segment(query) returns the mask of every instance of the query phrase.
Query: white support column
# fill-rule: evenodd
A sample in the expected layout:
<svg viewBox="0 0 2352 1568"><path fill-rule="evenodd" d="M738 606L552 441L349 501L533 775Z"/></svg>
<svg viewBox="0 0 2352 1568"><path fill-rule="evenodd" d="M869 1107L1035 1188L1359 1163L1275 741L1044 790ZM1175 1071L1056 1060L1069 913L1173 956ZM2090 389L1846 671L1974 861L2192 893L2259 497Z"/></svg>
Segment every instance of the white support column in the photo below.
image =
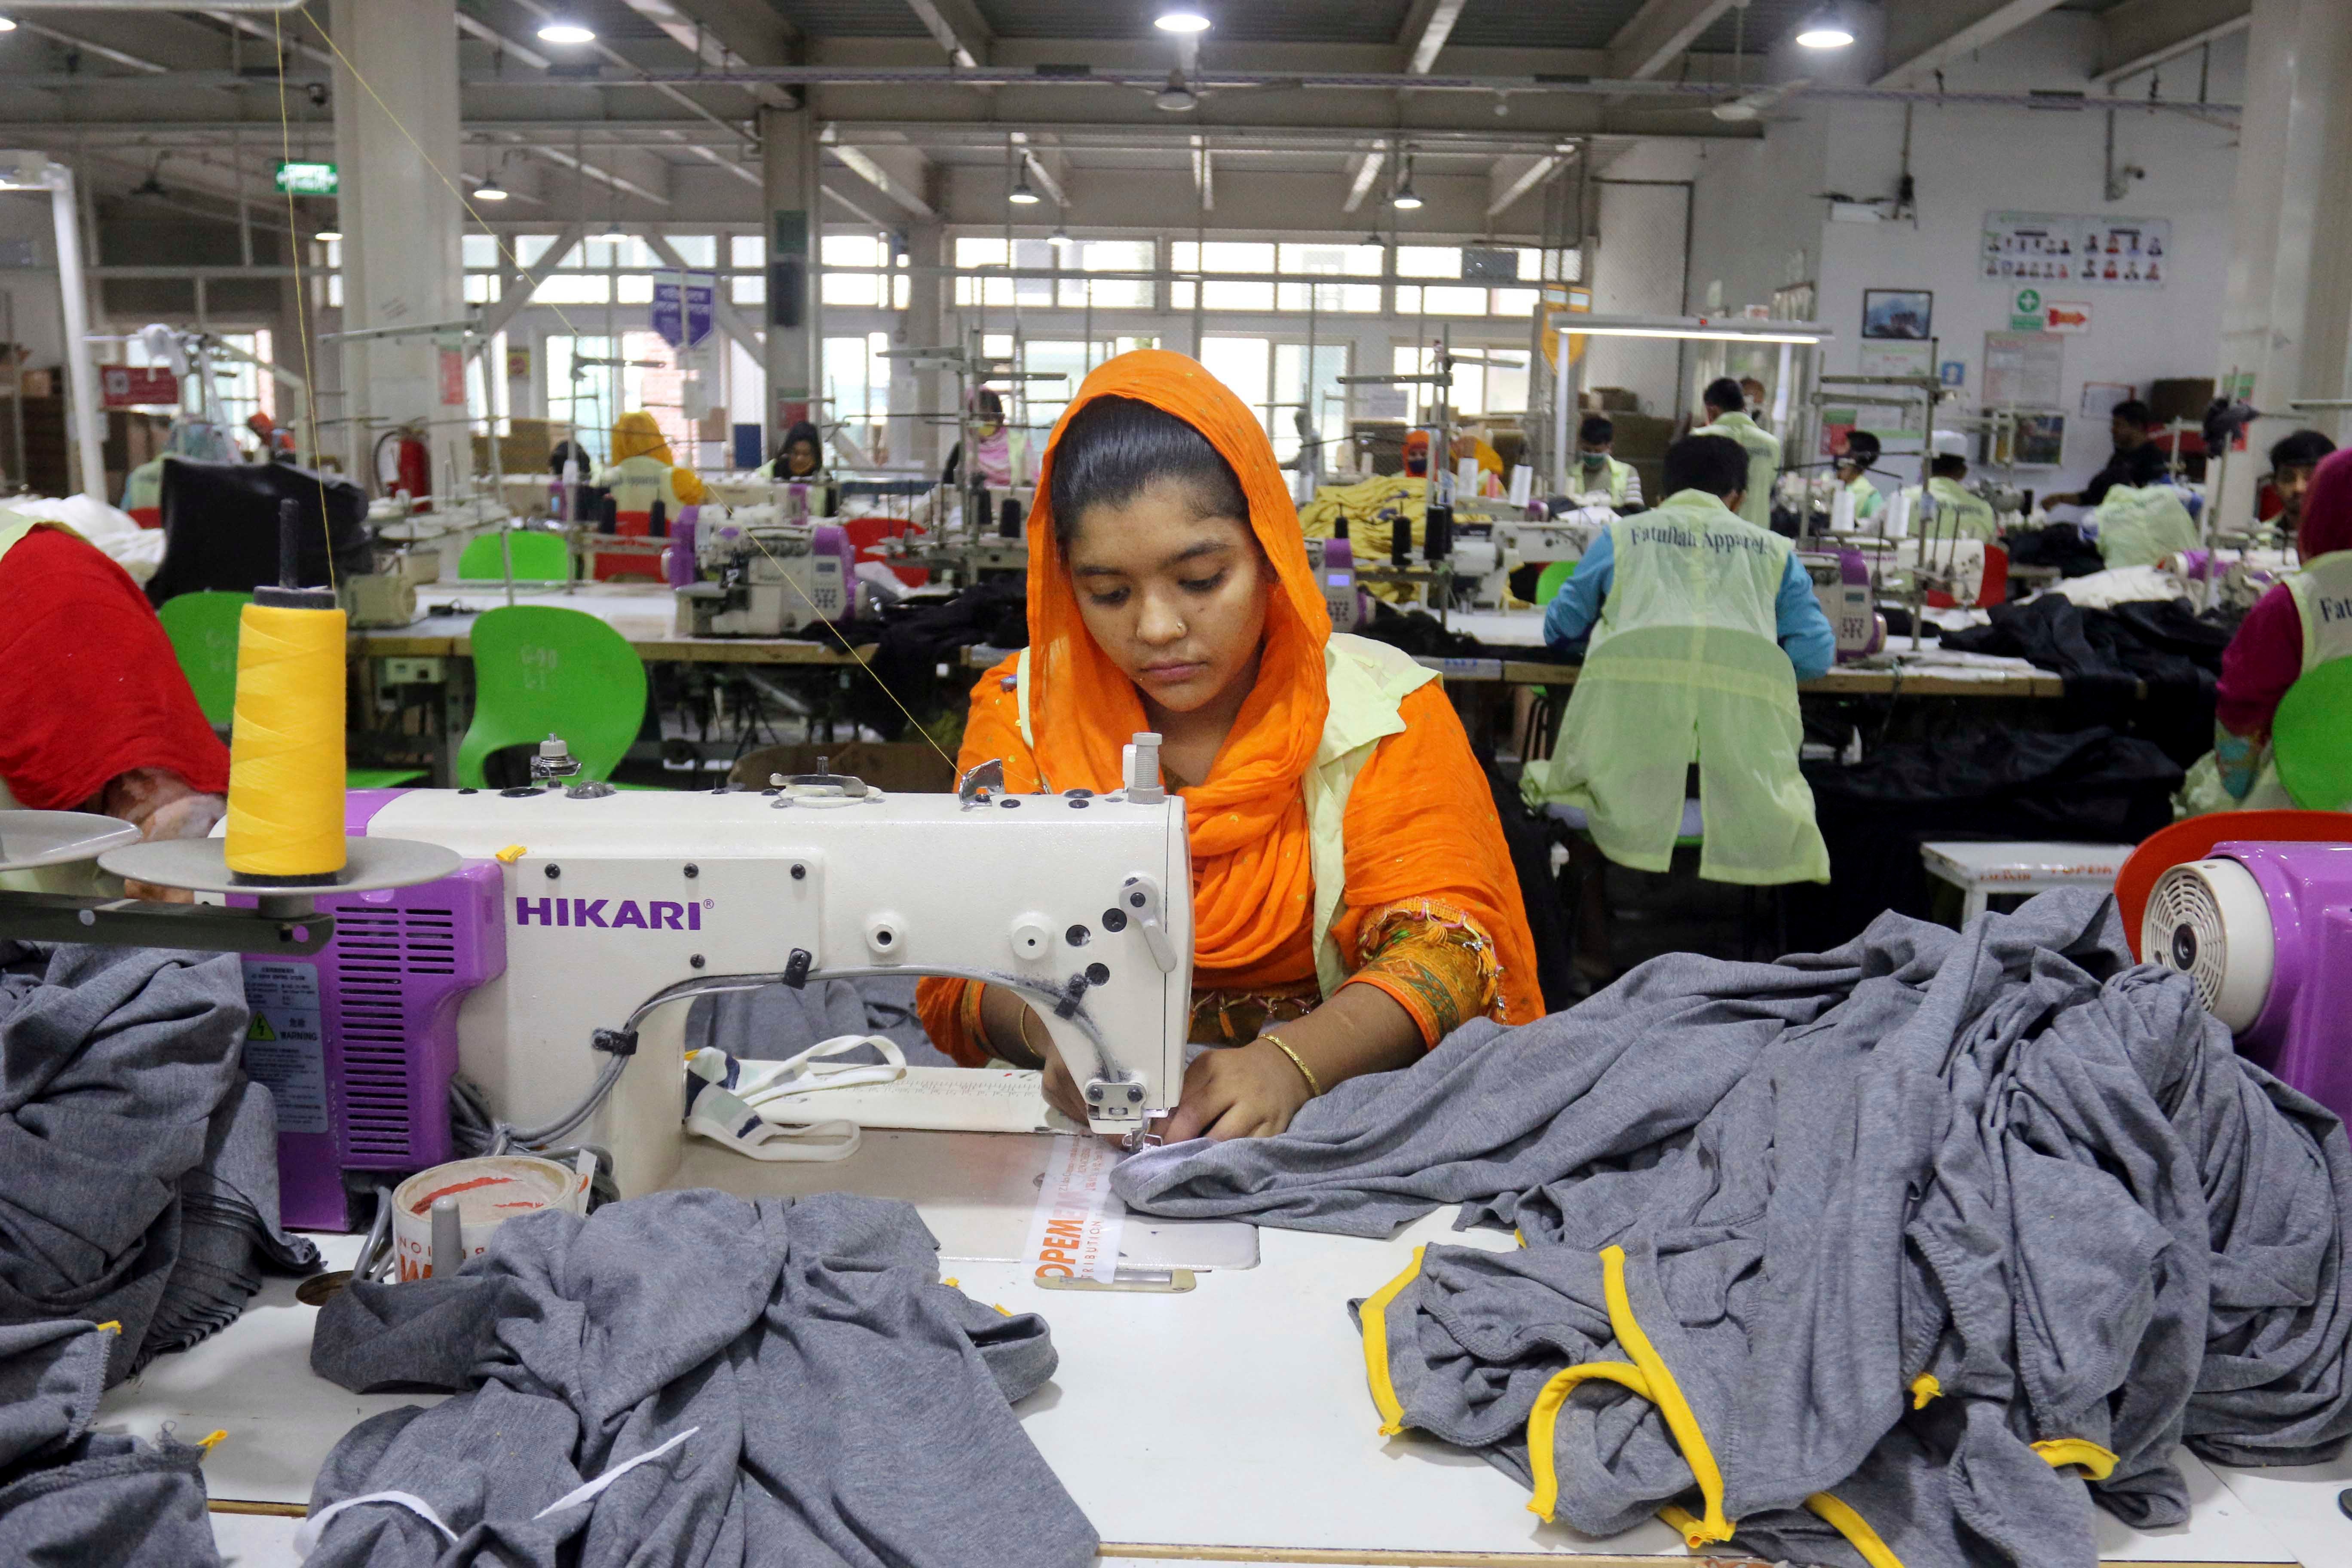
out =
<svg viewBox="0 0 2352 1568"><path fill-rule="evenodd" d="M80 252L79 218L73 174L62 164L50 164L47 171L58 266L65 342L64 355L80 493L101 501L110 501L102 454L99 388L89 334L86 275Z"/></svg>
<svg viewBox="0 0 2352 1568"><path fill-rule="evenodd" d="M346 331L458 321L467 314L462 295L460 246L463 215L457 196L442 177L461 178L456 0L331 0L332 34L343 57L362 64L369 78L365 88L338 61L333 93ZM366 421L351 447L363 465L383 430L413 421L425 423L436 491L450 474L471 475L471 449L465 425L465 363L459 352L452 375L444 362L451 345L430 334L343 342L347 416Z"/></svg>
<svg viewBox="0 0 2352 1568"><path fill-rule="evenodd" d="M942 276L917 271L908 280L908 307L903 315L894 346L925 348L943 345L947 331L944 300L950 283ZM952 406L954 382L933 363L895 361L890 395L893 408L936 415ZM891 442L894 461L919 463L934 472L943 464L951 427L932 420L893 418ZM938 268L949 260L944 226L934 220L907 226L909 268Z"/></svg>
<svg viewBox="0 0 2352 1568"><path fill-rule="evenodd" d="M814 402L822 389L818 372L821 345L818 279L822 217L815 114L803 109L764 109L760 114L768 248L768 325L764 355L770 404L762 415L764 449L772 456L785 428L796 419L810 418L823 424L825 412Z"/></svg>
<svg viewBox="0 0 2352 1568"><path fill-rule="evenodd" d="M2342 174L2352 163L2352 27L2346 27L2341 0L2254 0L2231 227L2233 237L2217 374L2252 377L2249 401L2267 416L2249 432L2249 451L2231 459L2221 518L2249 519L2267 447L2294 427L2313 427L2345 441L2352 425L2339 411L2296 416L2286 405L2295 399L2341 399L2352 395L2352 191Z"/></svg>

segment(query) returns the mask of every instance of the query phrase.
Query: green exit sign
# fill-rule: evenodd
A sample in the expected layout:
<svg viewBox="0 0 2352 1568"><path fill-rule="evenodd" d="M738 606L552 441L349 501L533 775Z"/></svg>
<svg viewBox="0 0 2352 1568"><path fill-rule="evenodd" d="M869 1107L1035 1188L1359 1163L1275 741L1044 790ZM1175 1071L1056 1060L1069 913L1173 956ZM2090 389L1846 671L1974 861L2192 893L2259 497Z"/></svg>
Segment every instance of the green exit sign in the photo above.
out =
<svg viewBox="0 0 2352 1568"><path fill-rule="evenodd" d="M338 168L334 163L322 162L282 161L276 165L276 186L280 193L300 195L334 195L339 194Z"/></svg>

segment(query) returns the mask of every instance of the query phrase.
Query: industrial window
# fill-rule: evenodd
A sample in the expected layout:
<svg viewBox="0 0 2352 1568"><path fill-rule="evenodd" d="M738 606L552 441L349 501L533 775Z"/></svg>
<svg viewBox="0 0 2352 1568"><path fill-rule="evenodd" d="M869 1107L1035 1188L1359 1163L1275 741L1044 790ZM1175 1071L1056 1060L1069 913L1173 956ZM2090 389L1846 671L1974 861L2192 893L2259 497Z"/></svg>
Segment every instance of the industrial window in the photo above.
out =
<svg viewBox="0 0 2352 1568"><path fill-rule="evenodd" d="M1349 345L1318 343L1314 351L1312 384L1307 380L1307 344L1255 336L1207 336L1202 343L1201 362L1257 415L1272 443L1277 459L1287 462L1297 454L1302 443L1296 415L1303 408L1318 437L1333 441L1344 435L1347 403L1338 378L1348 373Z"/></svg>
<svg viewBox="0 0 2352 1568"><path fill-rule="evenodd" d="M501 265L499 237L489 234L467 233L461 237L461 260L463 267L468 269L494 269Z"/></svg>
<svg viewBox="0 0 2352 1568"><path fill-rule="evenodd" d="M661 237L688 268L711 268L717 266L718 240L710 234L665 234Z"/></svg>
<svg viewBox="0 0 2352 1568"><path fill-rule="evenodd" d="M887 462L887 420L892 362L883 356L891 341L888 333L874 332L853 336L825 337L823 347L825 419L842 424L874 463Z"/></svg>
<svg viewBox="0 0 2352 1568"><path fill-rule="evenodd" d="M760 268L765 266L765 248L763 237L757 235L737 235L730 237L729 244L730 263L735 268Z"/></svg>
<svg viewBox="0 0 2352 1568"><path fill-rule="evenodd" d="M1058 267L1063 273L1124 272L1152 272L1156 264L1156 243L1150 240L1078 240L1059 249ZM1069 309L1150 309L1152 302L1152 285L1147 280L1129 279L1093 279L1065 277L1059 287L1060 304Z"/></svg>

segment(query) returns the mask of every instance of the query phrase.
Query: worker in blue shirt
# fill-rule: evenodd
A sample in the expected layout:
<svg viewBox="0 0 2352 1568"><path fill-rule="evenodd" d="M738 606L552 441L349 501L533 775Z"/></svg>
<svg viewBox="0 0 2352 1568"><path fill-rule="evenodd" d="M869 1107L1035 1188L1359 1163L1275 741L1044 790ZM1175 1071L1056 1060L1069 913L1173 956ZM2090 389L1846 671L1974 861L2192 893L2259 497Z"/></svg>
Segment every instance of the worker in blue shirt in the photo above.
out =
<svg viewBox="0 0 2352 1568"><path fill-rule="evenodd" d="M1727 529L1723 513L1735 512L1747 479L1746 453L1725 437L1697 435L1677 442L1670 453L1663 487L1670 499L1658 511L1684 508L1703 516L1713 529ZM1835 640L1809 574L1783 540L1784 560L1772 602L1773 637L1790 660L1796 681L1813 680L1827 672L1834 662ZM1544 633L1547 645L1567 651L1580 651L1600 621L1616 579L1615 536L1627 520L1622 520L1601 533L1545 613ZM1727 444L1740 457L1736 468L1729 455L1696 446L1703 440ZM1672 461L1677 452L1686 459L1679 468Z"/></svg>

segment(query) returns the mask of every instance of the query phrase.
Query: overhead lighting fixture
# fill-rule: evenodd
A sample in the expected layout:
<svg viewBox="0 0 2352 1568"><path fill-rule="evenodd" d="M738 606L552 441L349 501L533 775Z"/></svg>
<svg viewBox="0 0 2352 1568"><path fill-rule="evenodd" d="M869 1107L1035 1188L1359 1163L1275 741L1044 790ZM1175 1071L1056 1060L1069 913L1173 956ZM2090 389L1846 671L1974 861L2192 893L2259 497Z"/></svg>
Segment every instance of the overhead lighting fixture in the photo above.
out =
<svg viewBox="0 0 2352 1568"><path fill-rule="evenodd" d="M614 245L619 245L626 242L633 237L623 231L614 229L601 235L591 237L593 241Z"/></svg>
<svg viewBox="0 0 2352 1568"><path fill-rule="evenodd" d="M1397 210L1409 211L1420 209L1424 204L1414 189L1412 178L1412 166L1409 158L1403 164L1401 180L1391 198L1391 205Z"/></svg>
<svg viewBox="0 0 2352 1568"><path fill-rule="evenodd" d="M0 33L11 32L16 29L17 24L14 19L4 15L0 15Z"/></svg>
<svg viewBox="0 0 2352 1568"><path fill-rule="evenodd" d="M1058 226L1049 237L1048 243L1057 249L1066 248L1074 243L1066 227Z"/></svg>
<svg viewBox="0 0 2352 1568"><path fill-rule="evenodd" d="M1195 34L1210 30L1212 20L1202 12L1194 6L1180 4L1160 13L1155 19L1155 26L1161 31L1181 34Z"/></svg>
<svg viewBox="0 0 2352 1568"><path fill-rule="evenodd" d="M1166 84L1153 95L1156 107L1169 112L1185 112L1198 107L1199 97L1189 86L1181 67L1171 71Z"/></svg>
<svg viewBox="0 0 2352 1568"><path fill-rule="evenodd" d="M471 193L476 200L497 202L508 199L509 194L499 182L493 174L485 177Z"/></svg>
<svg viewBox="0 0 2352 1568"><path fill-rule="evenodd" d="M538 29L537 36L541 41L561 45L583 45L595 41L596 35L592 28L568 18L558 17L548 20Z"/></svg>
<svg viewBox="0 0 2352 1568"><path fill-rule="evenodd" d="M1821 50L1842 48L1852 45L1856 37L1839 5L1829 4L1811 13L1801 25L1794 40L1801 47Z"/></svg>
<svg viewBox="0 0 2352 1568"><path fill-rule="evenodd" d="M320 231L313 237L319 241L328 243L340 243L344 237L340 230L328 229Z"/></svg>
<svg viewBox="0 0 2352 1568"><path fill-rule="evenodd" d="M1009 199L1013 205L1036 205L1041 199L1029 184L1025 166L1019 174L1015 184L1009 195Z"/></svg>

